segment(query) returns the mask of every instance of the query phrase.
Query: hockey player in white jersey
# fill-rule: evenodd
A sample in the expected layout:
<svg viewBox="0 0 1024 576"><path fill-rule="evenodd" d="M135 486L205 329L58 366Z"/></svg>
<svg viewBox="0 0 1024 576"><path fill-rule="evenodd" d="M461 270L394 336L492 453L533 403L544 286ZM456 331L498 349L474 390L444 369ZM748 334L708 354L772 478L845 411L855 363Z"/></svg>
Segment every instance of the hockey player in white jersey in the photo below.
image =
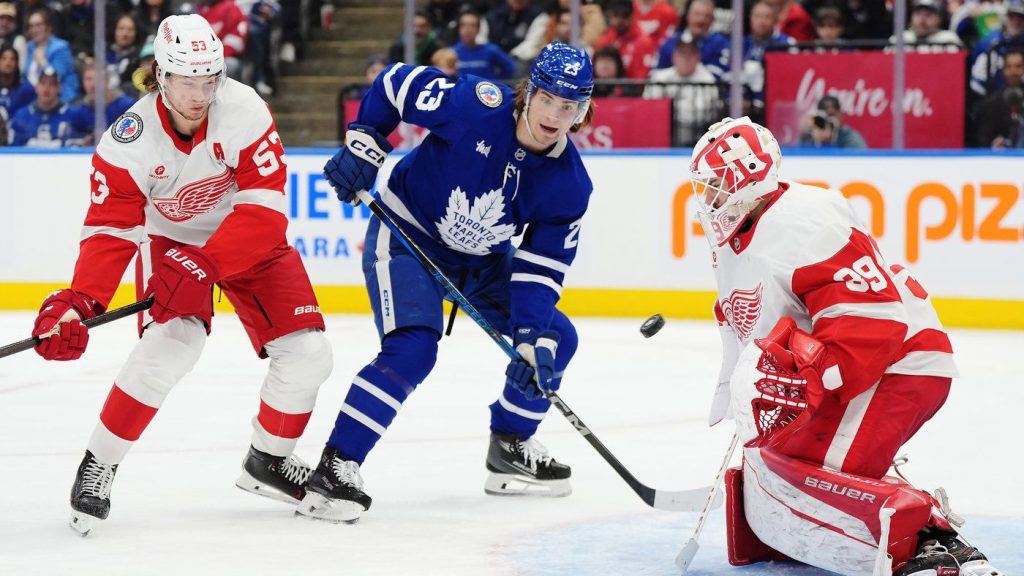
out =
<svg viewBox="0 0 1024 576"><path fill-rule="evenodd" d="M743 448L743 466L726 474L729 561L737 566L783 556L844 575L949 576L999 576L986 557L959 534L946 503L898 478L885 476L897 451L943 405L956 372L949 341L922 286L900 264L889 265L840 192L778 179L781 154L777 141L767 129L745 118L724 120L711 127L694 148L690 168L699 217L710 242L718 289L715 311L723 337L724 360L710 420L713 425L732 413Z"/></svg>
<svg viewBox="0 0 1024 576"><path fill-rule="evenodd" d="M105 310L131 259L135 256L138 297L153 297L152 309L140 316L140 340L114 382L77 473L71 496L72 527L83 533L109 514L111 485L118 466L155 415L171 388L194 367L212 327L212 294L215 283L231 301L258 355L271 361L262 387L251 445L236 485L248 491L289 502L301 501L311 469L291 454L311 414L319 388L332 369L332 358L316 299L298 253L286 243L284 152L268 107L252 89L224 76L223 46L205 19L197 15L167 17L159 26L154 44L155 64L141 73L149 91L105 133L92 158L91 199L71 287L52 294L43 303L32 334L44 337L36 351L47 360L73 360L83 355L89 330L80 322Z"/></svg>

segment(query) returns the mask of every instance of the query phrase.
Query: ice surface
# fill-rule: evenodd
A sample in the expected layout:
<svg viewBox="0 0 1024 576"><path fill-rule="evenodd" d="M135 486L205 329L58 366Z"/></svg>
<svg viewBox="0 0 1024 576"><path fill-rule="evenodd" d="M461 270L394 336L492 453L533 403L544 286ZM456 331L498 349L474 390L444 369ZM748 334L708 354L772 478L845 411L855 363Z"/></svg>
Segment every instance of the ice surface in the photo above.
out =
<svg viewBox="0 0 1024 576"><path fill-rule="evenodd" d="M235 316L220 315L198 366L173 392L117 473L111 516L83 540L68 528L68 490L109 387L135 339L132 319L93 329L89 352L77 363L44 362L30 351L0 360L0 575L329 574L362 575L677 575L673 561L679 548L690 536L698 515L661 512L648 508L559 414L552 412L537 436L559 460L572 464L574 495L564 499L538 500L488 497L483 492L489 404L500 389L505 356L464 316L443 342L436 371L409 400L362 470L374 506L357 525L333 525L294 518L290 507L240 491L233 484L247 447L265 364L255 357ZM719 340L713 324L671 320L657 336L645 341L638 332L641 320L576 319L582 345L565 379L562 398L641 481L658 489L684 489L710 483L732 432L725 427L707 429L706 412L719 364ZM1024 574L1024 512L1016 417L1024 401L1024 336L1021 332L952 331L961 373L945 408L905 449L912 459L904 473L922 488L947 487L954 509L968 517L967 534L1006 574ZM327 319L335 356L335 373L322 389L319 403L297 453L315 462L352 377L376 352L376 333L368 316L336 316ZM707 523L691 574L816 574L811 568L773 563L734 569L725 562L723 519L720 510ZM0 313L0 345L26 337L33 319L28 313Z"/></svg>

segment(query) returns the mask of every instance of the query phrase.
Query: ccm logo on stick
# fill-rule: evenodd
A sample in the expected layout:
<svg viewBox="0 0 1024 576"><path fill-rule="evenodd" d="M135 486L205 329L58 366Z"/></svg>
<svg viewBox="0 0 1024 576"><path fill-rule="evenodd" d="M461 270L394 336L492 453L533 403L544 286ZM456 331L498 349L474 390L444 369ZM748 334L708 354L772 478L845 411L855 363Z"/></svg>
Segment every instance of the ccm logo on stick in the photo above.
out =
<svg viewBox="0 0 1024 576"><path fill-rule="evenodd" d="M846 496L852 499L860 501L875 502L876 496L872 494L856 489L811 477L806 477L804 481L805 485L842 496Z"/></svg>
<svg viewBox="0 0 1024 576"><path fill-rule="evenodd" d="M195 262L186 255L181 253L176 248L172 248L164 255L179 263L184 268L197 277L197 280L202 280L207 278L207 273Z"/></svg>

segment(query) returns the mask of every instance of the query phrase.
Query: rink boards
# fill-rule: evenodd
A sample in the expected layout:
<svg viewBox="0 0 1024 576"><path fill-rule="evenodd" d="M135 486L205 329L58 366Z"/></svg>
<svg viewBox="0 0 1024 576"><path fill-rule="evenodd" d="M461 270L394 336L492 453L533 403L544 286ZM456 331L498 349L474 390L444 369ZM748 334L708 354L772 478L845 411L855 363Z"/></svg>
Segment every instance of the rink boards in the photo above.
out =
<svg viewBox="0 0 1024 576"><path fill-rule="evenodd" d="M959 153L917 153L807 154L788 150L781 171L786 178L837 188L847 195L892 262L908 263L916 278L929 290L944 322L950 326L1024 328L1024 178L1020 171L1024 156ZM578 259L567 276L561 307L570 314L601 316L646 316L656 312L675 317L708 318L715 290L707 243L696 220L687 173L688 153L657 151L636 153L588 153L584 159L596 188L579 239ZM48 291L68 284L74 266L81 223L89 202L90 155L85 152L32 152L4 150L0 155L7 209L0 211L0 309L34 309ZM287 153L289 240L303 255L325 312L368 312L360 265L362 241L370 211L338 204L320 172L332 150L292 149ZM120 290L116 303L130 302L134 293L129 285Z"/></svg>

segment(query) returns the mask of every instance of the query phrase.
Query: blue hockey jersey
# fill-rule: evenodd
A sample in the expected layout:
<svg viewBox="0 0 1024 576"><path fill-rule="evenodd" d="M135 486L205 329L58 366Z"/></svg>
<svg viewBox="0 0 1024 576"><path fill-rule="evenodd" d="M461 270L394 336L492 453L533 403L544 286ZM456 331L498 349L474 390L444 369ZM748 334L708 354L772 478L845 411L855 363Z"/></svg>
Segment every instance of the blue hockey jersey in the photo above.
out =
<svg viewBox="0 0 1024 576"><path fill-rule="evenodd" d="M406 229L429 255L449 267L478 268L515 249L510 286L512 327L547 328L562 289L563 278L575 257L582 219L593 187L575 146L565 136L544 154L533 154L517 141L512 89L469 74L452 81L436 68L395 64L379 75L362 101L357 121L388 135L402 121L429 129L430 134L397 164L386 183L378 183L382 202L396 215L410 224ZM524 235L518 249L513 248L512 237Z"/></svg>

